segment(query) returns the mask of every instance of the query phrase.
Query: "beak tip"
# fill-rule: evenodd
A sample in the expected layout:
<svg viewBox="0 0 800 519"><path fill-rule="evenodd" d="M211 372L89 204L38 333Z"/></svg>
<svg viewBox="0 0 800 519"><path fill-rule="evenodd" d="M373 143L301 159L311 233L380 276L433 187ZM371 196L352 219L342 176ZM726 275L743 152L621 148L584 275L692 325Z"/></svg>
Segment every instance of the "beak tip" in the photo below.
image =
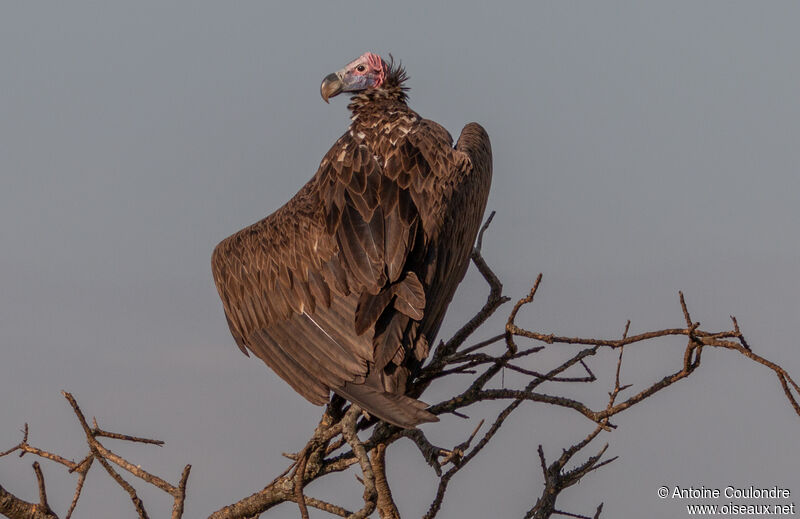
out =
<svg viewBox="0 0 800 519"><path fill-rule="evenodd" d="M335 74L330 74L324 78L320 88L320 94L324 101L329 104L329 98L338 95L342 90L342 83L340 78Z"/></svg>

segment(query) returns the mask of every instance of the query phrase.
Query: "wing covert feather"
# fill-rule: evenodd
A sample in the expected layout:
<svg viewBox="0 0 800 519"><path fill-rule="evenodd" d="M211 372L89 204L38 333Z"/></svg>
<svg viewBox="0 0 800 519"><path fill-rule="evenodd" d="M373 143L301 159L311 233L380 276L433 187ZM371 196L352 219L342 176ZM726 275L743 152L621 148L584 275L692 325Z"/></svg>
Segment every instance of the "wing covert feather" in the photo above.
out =
<svg viewBox="0 0 800 519"><path fill-rule="evenodd" d="M406 110L405 126L385 127L373 142L351 131L341 137L323 159L315 176L285 205L266 218L220 242L211 257L214 277L234 339L243 352L253 352L309 401L316 404L326 403L331 389L389 421L405 427L437 418L424 410L426 405L403 395L406 377L426 356L457 285L463 277L485 204L491 175L491 151L485 131L474 123L466 126L454 150L447 130Z"/></svg>

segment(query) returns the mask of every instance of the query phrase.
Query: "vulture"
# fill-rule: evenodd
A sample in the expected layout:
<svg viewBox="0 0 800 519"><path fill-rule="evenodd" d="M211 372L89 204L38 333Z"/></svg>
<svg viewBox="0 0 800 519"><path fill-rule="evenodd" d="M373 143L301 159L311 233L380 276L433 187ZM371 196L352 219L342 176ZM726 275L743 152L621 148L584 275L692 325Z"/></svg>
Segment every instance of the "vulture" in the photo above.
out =
<svg viewBox="0 0 800 519"><path fill-rule="evenodd" d="M287 203L269 216L221 241L212 253L213 275L233 338L244 354L253 353L312 404L323 405L329 401L331 391L357 405L370 414L402 428L439 420L424 403L405 394L407 381L415 376L428 354L455 291L466 272L489 192L492 172L490 141L486 132L478 123L468 123L454 146L451 135L442 126L417 114L407 106L407 76L403 67L369 52L323 79L320 96L326 101L344 91L350 94L351 125L323 157L315 175Z"/></svg>

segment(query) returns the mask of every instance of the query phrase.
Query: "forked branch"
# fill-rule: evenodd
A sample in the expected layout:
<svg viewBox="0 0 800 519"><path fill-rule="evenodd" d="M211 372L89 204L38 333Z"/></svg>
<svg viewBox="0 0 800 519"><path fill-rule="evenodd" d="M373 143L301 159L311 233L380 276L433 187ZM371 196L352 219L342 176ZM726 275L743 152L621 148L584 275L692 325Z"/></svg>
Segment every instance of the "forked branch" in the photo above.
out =
<svg viewBox="0 0 800 519"><path fill-rule="evenodd" d="M173 485L141 468L109 450L97 438L107 438L144 444L163 445L161 441L105 431L98 426L96 419L93 420L93 427L89 425L74 396L66 391L61 393L67 399L84 431L90 452L79 462L73 462L63 457L31 445L28 439L29 434L28 425L24 425L22 441L11 449L0 453L0 457L19 451L20 457L31 454L67 467L68 473L77 473L78 478L72 500L64 517L70 519L82 494L83 486L87 475L95 460L99 463L121 488L129 495L138 517L145 519L149 517L145 508L135 489L111 464L121 468L137 478L160 489L173 497L172 519L180 519L183 513L187 484L191 465L184 466L178 485ZM44 480L39 464L35 461L34 466L39 486L39 505L29 504L0 488L0 513L12 519L42 518L57 519L56 513L51 510L47 502Z"/></svg>
<svg viewBox="0 0 800 519"><path fill-rule="evenodd" d="M524 404L546 404L585 416L591 431L574 435L582 440L563 450L561 455L548 463L541 444L538 449L543 481L542 493L525 515L530 519L557 516L599 519L604 505L600 503L590 516L558 509L556 504L561 492L617 458L604 457L609 444L578 457L599 435L612 433L615 427L612 418L698 371L705 348L719 348L736 352L774 372L790 405L800 416L800 387L785 369L755 353L741 331L737 320L731 316L732 329L714 332L704 330L692 318L682 292L678 300L684 322L679 326L630 335L630 320L625 325L621 337L613 339L567 336L528 329L516 323L523 308L537 301L543 278L539 273L530 291L513 305L502 329L487 332L482 339L467 343L509 298L503 295L503 285L484 260L481 249L491 215L481 230L471 259L489 286L489 295L479 311L446 342L440 342L407 390L416 399L432 384L449 377L467 377L465 390L432 405L428 410L437 415L451 414L467 419L466 413L479 402L502 401L506 404L496 415L483 417L477 425L466 425L458 444L441 448L430 442L422 429L405 430L363 415L361 410L334 395L308 442L295 454L286 454L293 462L263 489L209 515L213 519L253 518L283 502L295 502L300 516L307 518L309 506L339 517L364 518L377 511L382 519L397 519L401 517L386 475L388 446L405 438L413 441L439 481L435 496L424 517L432 519L441 511L449 483L489 445L512 412ZM99 442L103 438L160 445L158 441L108 432L100 428L95 420L90 427L72 395L65 393L86 435L90 451L79 463L29 445L27 424L20 444L0 455L18 451L55 462L78 474L76 492L66 517L72 515L88 471L96 459L129 495L141 519L148 516L133 487L123 478L117 468L160 489L174 497L173 518L181 517L190 465L185 468L177 485L171 484L120 457ZM622 382L625 353L651 340L665 337L679 338L684 345L676 349L676 368L631 394L632 386ZM306 485L315 480L347 471L356 464L361 470L349 478L363 488L362 502L343 506L307 496ZM0 511L13 519L28 517L51 519L57 517L48 508L42 472L35 468L39 482L39 504L23 502L0 487ZM602 391L609 395L605 408L594 408L587 403L597 391L598 381L590 362L606 353L616 356L615 376ZM550 365L537 353L551 348L570 352L566 359ZM579 384L588 398L566 397L558 391L564 384ZM509 387L497 382L507 370L523 381ZM535 358L536 370L525 364ZM574 459L582 460L568 469Z"/></svg>

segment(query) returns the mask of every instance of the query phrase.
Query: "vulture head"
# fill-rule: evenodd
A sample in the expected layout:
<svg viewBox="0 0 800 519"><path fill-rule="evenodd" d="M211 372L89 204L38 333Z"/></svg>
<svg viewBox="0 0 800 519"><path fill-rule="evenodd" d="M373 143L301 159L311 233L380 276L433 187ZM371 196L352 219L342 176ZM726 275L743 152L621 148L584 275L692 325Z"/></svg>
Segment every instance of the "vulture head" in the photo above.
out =
<svg viewBox="0 0 800 519"><path fill-rule="evenodd" d="M370 52L366 52L343 68L325 77L320 88L321 97L327 102L329 98L333 97L343 92L351 92L356 93L371 89L376 89L383 86L392 71L390 66L378 55Z"/></svg>

